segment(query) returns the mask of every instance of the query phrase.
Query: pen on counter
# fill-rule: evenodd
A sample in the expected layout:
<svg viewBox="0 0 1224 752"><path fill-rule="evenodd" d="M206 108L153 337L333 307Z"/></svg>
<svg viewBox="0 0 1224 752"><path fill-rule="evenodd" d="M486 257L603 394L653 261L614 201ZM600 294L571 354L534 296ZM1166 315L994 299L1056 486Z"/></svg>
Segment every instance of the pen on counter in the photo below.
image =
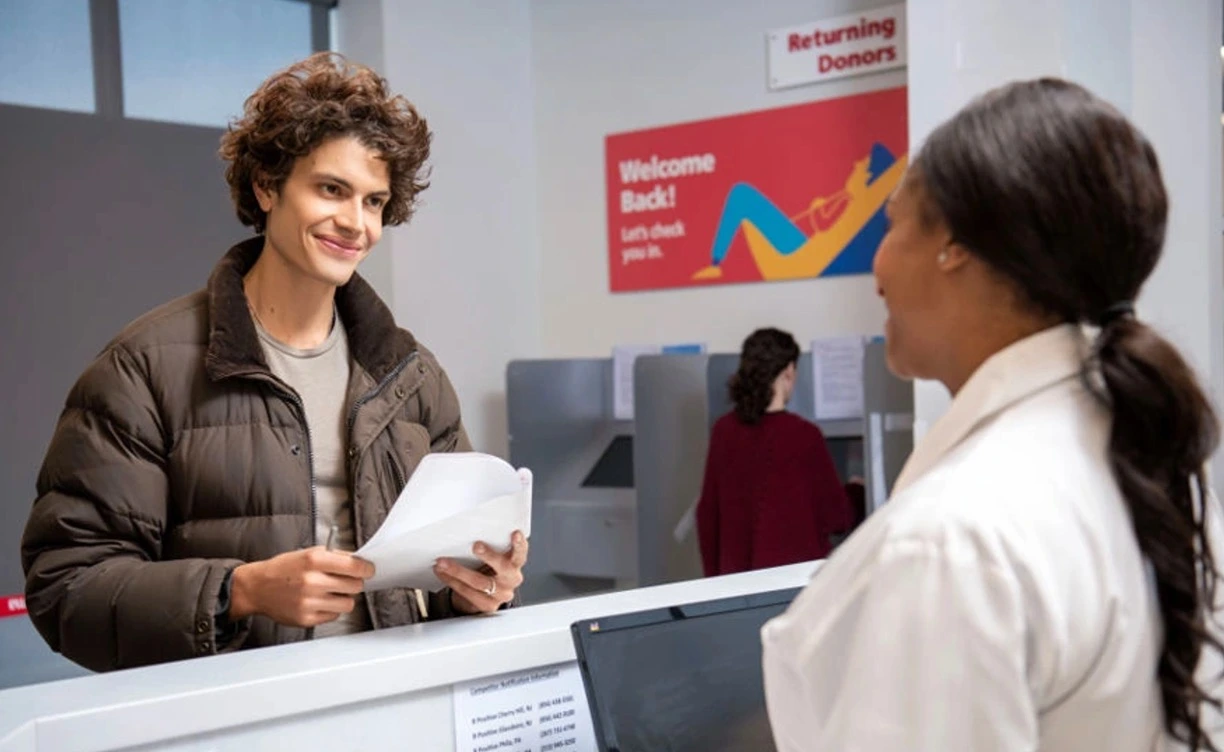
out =
<svg viewBox="0 0 1224 752"><path fill-rule="evenodd" d="M337 534L337 526L333 523L330 528L326 543L326 551L332 551Z"/></svg>

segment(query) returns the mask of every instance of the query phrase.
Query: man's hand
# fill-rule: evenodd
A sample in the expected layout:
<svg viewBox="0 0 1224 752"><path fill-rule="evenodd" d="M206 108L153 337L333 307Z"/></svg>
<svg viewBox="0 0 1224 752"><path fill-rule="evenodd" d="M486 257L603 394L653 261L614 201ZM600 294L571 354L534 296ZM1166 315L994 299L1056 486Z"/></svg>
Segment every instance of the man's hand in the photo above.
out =
<svg viewBox="0 0 1224 752"><path fill-rule="evenodd" d="M241 565L233 569L230 620L238 620L256 614L264 615L283 625L299 627L313 627L336 619L354 608L356 595L362 592L365 580L374 575L374 565L345 552L327 551L322 545L279 555L271 559Z"/></svg>
<svg viewBox="0 0 1224 752"><path fill-rule="evenodd" d="M514 598L515 591L523 582L522 568L527 559L528 543L521 531L515 531L512 536L510 550L499 552L483 542L477 542L473 547L473 553L485 563L478 571L467 568L450 559L439 559L435 566L435 574L446 584L452 588L452 602L458 612L469 614L494 612Z"/></svg>

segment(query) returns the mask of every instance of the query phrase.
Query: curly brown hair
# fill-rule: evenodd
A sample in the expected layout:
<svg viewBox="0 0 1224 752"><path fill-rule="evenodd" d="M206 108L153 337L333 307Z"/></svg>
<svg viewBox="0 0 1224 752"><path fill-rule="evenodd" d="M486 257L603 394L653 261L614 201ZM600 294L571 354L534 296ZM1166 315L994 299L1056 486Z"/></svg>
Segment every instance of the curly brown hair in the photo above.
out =
<svg viewBox="0 0 1224 752"><path fill-rule="evenodd" d="M225 174L239 220L262 234L266 228L266 214L260 207L253 188L256 181L262 188L280 191L298 158L311 154L322 142L341 136L354 136L367 147L377 152L389 165L391 195L383 210L383 224L391 226L406 222L415 210L417 195L428 186L426 164L432 136L425 121L404 97L390 93L386 80L366 66L353 63L337 53L320 52L271 76L245 101L243 116L230 124L221 140L220 156L228 163Z"/></svg>

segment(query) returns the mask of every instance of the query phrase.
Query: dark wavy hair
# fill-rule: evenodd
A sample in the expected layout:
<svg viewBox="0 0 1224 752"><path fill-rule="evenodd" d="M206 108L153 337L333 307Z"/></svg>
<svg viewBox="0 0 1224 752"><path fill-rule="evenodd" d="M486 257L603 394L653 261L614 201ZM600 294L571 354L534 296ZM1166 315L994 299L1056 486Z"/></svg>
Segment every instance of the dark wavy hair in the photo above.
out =
<svg viewBox="0 0 1224 752"><path fill-rule="evenodd" d="M800 349L793 335L775 328L763 328L755 331L744 340L738 370L729 379L728 386L735 413L742 422L749 425L758 423L764 415L773 398L773 384L779 374L791 364L796 363L800 354Z"/></svg>
<svg viewBox="0 0 1224 752"><path fill-rule="evenodd" d="M259 206L253 186L257 181L262 188L280 191L298 158L308 155L326 140L342 136L354 136L367 147L377 152L389 165L391 195L383 210L383 224L390 226L408 221L415 208L417 195L428 186L424 166L429 154L432 135L425 121L404 97L391 94L386 81L370 68L352 63L337 53L320 52L271 76L246 100L242 117L231 123L221 140L220 155L228 164L225 172L239 220L262 234L266 228L266 214Z"/></svg>
<svg viewBox="0 0 1224 752"><path fill-rule="evenodd" d="M1218 443L1218 425L1210 403L1180 353L1152 329L1134 317L1131 305L1163 252L1168 202L1156 155L1149 141L1116 109L1079 86L1054 78L1010 84L983 95L930 135L911 169L930 221L942 221L955 241L983 260L1020 290L1035 311L1069 322L1097 324L1101 329L1081 374L1086 387L1113 412L1108 454L1114 477L1129 509L1138 544L1154 570L1164 634L1158 672L1167 732L1193 749L1220 752L1201 726L1203 704L1221 705L1195 682L1195 670L1206 649L1224 650L1207 625L1219 577L1205 527L1209 494L1204 467Z"/></svg>

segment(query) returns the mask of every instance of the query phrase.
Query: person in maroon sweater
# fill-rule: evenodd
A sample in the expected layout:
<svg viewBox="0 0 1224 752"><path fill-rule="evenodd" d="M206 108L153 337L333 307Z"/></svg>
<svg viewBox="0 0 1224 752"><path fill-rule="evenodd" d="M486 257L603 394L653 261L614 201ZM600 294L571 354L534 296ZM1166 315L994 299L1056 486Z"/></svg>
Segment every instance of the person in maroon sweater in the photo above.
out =
<svg viewBox="0 0 1224 752"><path fill-rule="evenodd" d="M734 410L716 421L710 441L701 496L696 511L699 542L706 577L825 558L832 548L830 536L851 530L855 518L820 428L785 409L794 388L799 349L793 335L768 327L752 333L743 344L739 367L728 383Z"/></svg>

